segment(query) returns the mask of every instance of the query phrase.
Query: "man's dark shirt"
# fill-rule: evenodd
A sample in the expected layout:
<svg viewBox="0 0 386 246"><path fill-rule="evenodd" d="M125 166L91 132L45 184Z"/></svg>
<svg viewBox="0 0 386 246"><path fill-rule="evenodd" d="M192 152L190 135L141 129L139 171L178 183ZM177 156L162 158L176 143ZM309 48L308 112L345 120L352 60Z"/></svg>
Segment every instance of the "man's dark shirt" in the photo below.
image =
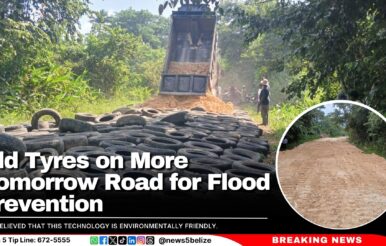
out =
<svg viewBox="0 0 386 246"><path fill-rule="evenodd" d="M263 88L261 92L260 93L260 104L263 105L269 105L269 90L267 88Z"/></svg>

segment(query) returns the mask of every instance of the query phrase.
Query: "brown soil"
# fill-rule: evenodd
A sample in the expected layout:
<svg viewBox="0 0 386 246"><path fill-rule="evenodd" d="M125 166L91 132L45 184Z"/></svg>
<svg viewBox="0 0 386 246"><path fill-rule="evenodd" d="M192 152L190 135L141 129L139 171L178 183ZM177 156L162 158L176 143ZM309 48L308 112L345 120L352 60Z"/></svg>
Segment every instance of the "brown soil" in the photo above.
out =
<svg viewBox="0 0 386 246"><path fill-rule="evenodd" d="M178 109L190 109L196 107L200 107L204 108L207 112L227 114L232 114L234 110L233 103L226 103L217 97L213 95L209 95L203 96L181 96L163 95L159 95L145 102L142 106L163 109L173 108Z"/></svg>
<svg viewBox="0 0 386 246"><path fill-rule="evenodd" d="M201 75L205 75L205 76L209 74L209 63L199 63L179 62L170 62L169 68L168 71L169 74L190 74Z"/></svg>
<svg viewBox="0 0 386 246"><path fill-rule="evenodd" d="M348 228L357 227L371 221L383 213L386 209L386 160L374 154L366 154L356 147L348 142L346 138L324 138L303 144L291 150L280 152L278 164L278 174L283 193L294 208L307 219L319 225L330 228Z"/></svg>

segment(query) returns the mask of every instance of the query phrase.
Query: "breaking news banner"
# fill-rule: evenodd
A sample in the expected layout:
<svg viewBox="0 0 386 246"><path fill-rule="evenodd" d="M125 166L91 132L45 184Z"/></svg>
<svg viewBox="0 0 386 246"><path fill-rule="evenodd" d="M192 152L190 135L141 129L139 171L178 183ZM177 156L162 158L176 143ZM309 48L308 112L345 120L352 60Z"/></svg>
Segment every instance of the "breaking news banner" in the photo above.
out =
<svg viewBox="0 0 386 246"><path fill-rule="evenodd" d="M159 1L65 0L1 0L0 10L0 246L53 245L73 246L108 245L354 245L362 246L386 245L386 125L385 82L385 4L380 1L331 1L327 0L275 1L165 0Z"/></svg>

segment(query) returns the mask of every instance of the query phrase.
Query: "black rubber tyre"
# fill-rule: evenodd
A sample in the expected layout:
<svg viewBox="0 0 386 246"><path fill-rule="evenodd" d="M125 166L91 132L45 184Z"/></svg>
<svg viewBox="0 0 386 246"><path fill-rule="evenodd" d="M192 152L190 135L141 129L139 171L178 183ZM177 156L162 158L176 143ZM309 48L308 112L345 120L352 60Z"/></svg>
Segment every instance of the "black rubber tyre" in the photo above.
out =
<svg viewBox="0 0 386 246"><path fill-rule="evenodd" d="M64 143L64 151L66 151L71 148L79 146L87 146L88 144L88 140L87 136L83 135L70 135L66 136L66 135L61 137Z"/></svg>
<svg viewBox="0 0 386 246"><path fill-rule="evenodd" d="M213 136L209 136L204 138L203 137L203 141L205 141L205 142L219 146L224 149L232 147L236 145L236 143L235 142L230 140L226 138L217 137Z"/></svg>
<svg viewBox="0 0 386 246"><path fill-rule="evenodd" d="M129 177L134 179L142 177L145 178L150 179L156 177L157 177L157 173L151 170L129 170L127 171L122 173L121 176L124 177Z"/></svg>
<svg viewBox="0 0 386 246"><path fill-rule="evenodd" d="M262 174L266 173L275 174L275 167L272 165L270 165L253 161L242 161L240 162L234 162L232 166L233 169L238 169L243 170L247 172L259 172Z"/></svg>
<svg viewBox="0 0 386 246"><path fill-rule="evenodd" d="M62 154L64 151L64 143L62 139L60 138L55 137L53 138L37 138L32 140L28 140L24 141L25 144L27 148L27 151L32 152L33 152L39 149L50 148L52 148L58 151L59 154Z"/></svg>
<svg viewBox="0 0 386 246"><path fill-rule="evenodd" d="M179 141L184 142L188 141L192 136L192 134L187 132L177 131L170 131L165 133L165 136L169 138L175 139Z"/></svg>
<svg viewBox="0 0 386 246"><path fill-rule="evenodd" d="M149 129L144 129L143 128L142 133L150 134L151 136L162 137L166 137L165 133L151 130Z"/></svg>
<svg viewBox="0 0 386 246"><path fill-rule="evenodd" d="M141 112L143 116L153 117L154 116L161 113L159 110L151 108L144 108L140 110L142 111Z"/></svg>
<svg viewBox="0 0 386 246"><path fill-rule="evenodd" d="M156 148L144 143L137 145L137 148L143 151L143 152L147 152L151 153L151 155L171 156L175 156L177 152L171 149Z"/></svg>
<svg viewBox="0 0 386 246"><path fill-rule="evenodd" d="M112 121L117 119L117 117L121 114L104 114L99 116L94 120L99 123L108 122Z"/></svg>
<svg viewBox="0 0 386 246"><path fill-rule="evenodd" d="M25 144L19 139L15 137L11 136L7 134L0 134L0 151L4 152L5 155L11 155L13 151L14 152L18 152L18 158L20 162L24 159L27 148Z"/></svg>
<svg viewBox="0 0 386 246"><path fill-rule="evenodd" d="M97 116L93 114L87 113L76 113L74 118L77 120L88 122L96 122L96 120Z"/></svg>
<svg viewBox="0 0 386 246"><path fill-rule="evenodd" d="M156 132L165 133L168 131L173 130L175 129L173 128L168 126L156 125L148 125L143 128L146 129Z"/></svg>
<svg viewBox="0 0 386 246"><path fill-rule="evenodd" d="M207 157L202 157L200 158L194 158L190 160L190 163L193 164L207 166L216 168L220 170L225 171L232 168L232 161L223 159Z"/></svg>
<svg viewBox="0 0 386 246"><path fill-rule="evenodd" d="M175 125L181 126L185 124L187 120L187 116L188 112L184 111L181 112L175 113L174 113L163 118L161 121L166 122L173 123Z"/></svg>
<svg viewBox="0 0 386 246"><path fill-rule="evenodd" d="M187 125L194 128L207 130L212 131L225 131L227 130L223 127L219 126L215 124L210 123L192 122L187 122L186 125Z"/></svg>
<svg viewBox="0 0 386 246"><path fill-rule="evenodd" d="M198 139L202 140L201 139L208 136L208 133L203 131L195 130L191 128L183 128L178 130L181 132L186 132L192 134L192 139Z"/></svg>
<svg viewBox="0 0 386 246"><path fill-rule="evenodd" d="M245 149L237 148L233 148L235 149L228 149L224 151L224 154L227 155L237 155L254 160L258 161L262 160L262 156L258 153Z"/></svg>
<svg viewBox="0 0 386 246"><path fill-rule="evenodd" d="M245 149L256 152L261 153L265 155L268 155L269 151L267 147L265 146L253 143L240 142L237 144L237 148Z"/></svg>
<svg viewBox="0 0 386 246"><path fill-rule="evenodd" d="M147 133L139 131L131 131L127 133L126 138L127 136L127 141L137 144L145 142L145 139L149 138L154 136L154 135Z"/></svg>
<svg viewBox="0 0 386 246"><path fill-rule="evenodd" d="M143 117L136 115L126 115L119 117L116 123L116 126L119 127L135 125L139 125L142 126L146 125L146 121Z"/></svg>
<svg viewBox="0 0 386 246"><path fill-rule="evenodd" d="M43 149L39 149L34 152L36 152L40 153L41 156L47 156L45 157L52 156L58 156L59 154L57 150L52 148L45 148Z"/></svg>
<svg viewBox="0 0 386 246"><path fill-rule="evenodd" d="M7 133L8 132L27 132L27 128L25 126L21 125L10 125L12 126L8 126L4 127L4 131Z"/></svg>
<svg viewBox="0 0 386 246"><path fill-rule="evenodd" d="M119 113L123 115L134 114L141 114L141 112L139 110L126 107L121 107L123 108L119 108L113 111L112 113L114 114Z"/></svg>
<svg viewBox="0 0 386 246"><path fill-rule="evenodd" d="M189 109L192 111L196 111L205 112L206 110L202 107L196 107Z"/></svg>
<svg viewBox="0 0 386 246"><path fill-rule="evenodd" d="M131 142L132 141L128 141L128 137L124 136L114 135L109 134L111 135L104 135L92 137L88 138L88 142L90 146L99 146L102 141L110 140L125 141Z"/></svg>
<svg viewBox="0 0 386 246"><path fill-rule="evenodd" d="M240 142L249 143L253 143L258 144L264 146L269 149L269 144L267 140L263 140L258 138L252 137L242 137L244 138L240 139Z"/></svg>
<svg viewBox="0 0 386 246"><path fill-rule="evenodd" d="M216 168L208 166L198 165L192 164L186 169L182 170L181 175L181 176L188 177L201 177L204 181L208 180L208 174L218 174L222 173L222 171Z"/></svg>
<svg viewBox="0 0 386 246"><path fill-rule="evenodd" d="M220 147L216 145L210 143L194 141L189 141L183 144L187 148L200 149L212 152L217 154L221 154L223 153L223 149Z"/></svg>
<svg viewBox="0 0 386 246"><path fill-rule="evenodd" d="M235 177L241 178L241 179L249 177L256 178L264 177L264 174L257 172L251 172L243 170L237 169L230 169L225 172L230 178Z"/></svg>
<svg viewBox="0 0 386 246"><path fill-rule="evenodd" d="M115 155L119 155L123 157L125 161L127 161L131 160L131 156L133 152L136 152L140 154L140 156L143 152L143 151L135 147L123 146L112 146L108 148L106 148L106 151L108 151L114 154Z"/></svg>
<svg viewBox="0 0 386 246"><path fill-rule="evenodd" d="M145 143L153 147L160 148L177 150L183 147L183 143L180 141L174 139L161 137L151 137L146 139L145 138Z"/></svg>
<svg viewBox="0 0 386 246"><path fill-rule="evenodd" d="M65 154L67 156L72 156L76 157L81 156L87 156L87 152L88 153L96 151L104 151L104 149L100 147L92 146L80 146L78 147L74 147L70 149L67 150Z"/></svg>
<svg viewBox="0 0 386 246"><path fill-rule="evenodd" d="M32 116L31 125L32 129L38 129L39 125L39 119L44 116L51 116L55 121L55 127L58 127L61 121L61 117L59 113L56 111L55 110L46 108L47 109L43 109L37 112Z"/></svg>
<svg viewBox="0 0 386 246"><path fill-rule="evenodd" d="M224 155L223 155L219 158L227 160L234 162L238 161L242 161L250 160L252 159L238 155L230 154L226 154Z"/></svg>
<svg viewBox="0 0 386 246"><path fill-rule="evenodd" d="M69 132L76 133L87 132L96 131L96 127L95 126L91 124L86 122L73 119L71 119L65 118L61 120L59 126L59 130L62 132Z"/></svg>
<svg viewBox="0 0 386 246"><path fill-rule="evenodd" d="M189 160L195 158L209 157L214 158L218 158L218 155L212 152L203 150L204 149L183 148L179 150L178 150L177 154L181 156L184 156L188 158Z"/></svg>
<svg viewBox="0 0 386 246"><path fill-rule="evenodd" d="M132 147L133 147L137 146L133 143L125 141L113 140L105 140L101 142L100 142L99 146L103 148L108 148L114 146Z"/></svg>

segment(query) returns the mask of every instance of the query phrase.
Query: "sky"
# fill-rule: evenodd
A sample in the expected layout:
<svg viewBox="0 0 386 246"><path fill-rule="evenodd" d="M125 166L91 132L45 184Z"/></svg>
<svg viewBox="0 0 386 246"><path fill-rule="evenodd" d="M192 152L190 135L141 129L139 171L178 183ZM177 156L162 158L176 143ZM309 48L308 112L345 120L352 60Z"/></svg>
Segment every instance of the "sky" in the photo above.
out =
<svg viewBox="0 0 386 246"><path fill-rule="evenodd" d="M136 10L147 10L153 13L158 15L158 8L159 4L163 3L163 0L91 0L90 7L93 10L106 10L109 14L130 8L130 7ZM91 24L89 18L85 16L81 18L80 22L81 28L81 33L88 33L91 28ZM170 8L162 15L168 17L171 12Z"/></svg>
<svg viewBox="0 0 386 246"><path fill-rule="evenodd" d="M324 106L325 108L321 111L323 111L325 115L329 114L335 111L335 105L332 103L327 103L329 104L325 104Z"/></svg>

